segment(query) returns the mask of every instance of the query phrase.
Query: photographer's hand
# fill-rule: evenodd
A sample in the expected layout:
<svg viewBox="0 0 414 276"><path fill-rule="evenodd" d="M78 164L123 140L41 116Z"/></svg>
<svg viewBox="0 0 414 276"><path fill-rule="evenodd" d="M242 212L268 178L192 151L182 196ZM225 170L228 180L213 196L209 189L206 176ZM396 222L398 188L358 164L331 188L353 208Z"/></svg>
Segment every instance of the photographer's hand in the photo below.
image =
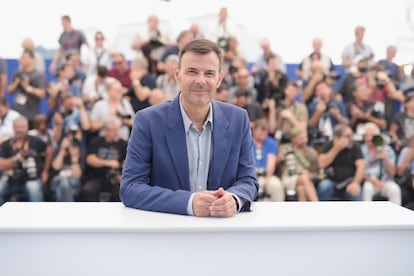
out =
<svg viewBox="0 0 414 276"><path fill-rule="evenodd" d="M105 166L109 167L113 169L117 169L121 167L119 161L117 160L105 160Z"/></svg>
<svg viewBox="0 0 414 276"><path fill-rule="evenodd" d="M324 113L327 107L327 104L323 101L319 101L316 106L316 110L315 111L319 114L320 114Z"/></svg>
<svg viewBox="0 0 414 276"><path fill-rule="evenodd" d="M361 191L361 187L359 183L358 182L352 181L348 186L347 184L346 191L352 196L357 196Z"/></svg>

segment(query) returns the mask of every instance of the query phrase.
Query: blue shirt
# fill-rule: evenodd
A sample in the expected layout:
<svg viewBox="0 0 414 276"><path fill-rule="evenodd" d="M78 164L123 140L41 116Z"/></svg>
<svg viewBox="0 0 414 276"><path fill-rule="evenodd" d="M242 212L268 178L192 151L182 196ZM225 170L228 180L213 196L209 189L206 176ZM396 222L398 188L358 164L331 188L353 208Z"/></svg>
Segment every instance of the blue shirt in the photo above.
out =
<svg viewBox="0 0 414 276"><path fill-rule="evenodd" d="M262 148L261 149L257 149L255 144L253 144L253 150L255 158L256 166L257 169L262 169L266 170L267 166L267 156L270 154L277 155L278 153L278 147L276 141L271 137L267 137L263 142Z"/></svg>

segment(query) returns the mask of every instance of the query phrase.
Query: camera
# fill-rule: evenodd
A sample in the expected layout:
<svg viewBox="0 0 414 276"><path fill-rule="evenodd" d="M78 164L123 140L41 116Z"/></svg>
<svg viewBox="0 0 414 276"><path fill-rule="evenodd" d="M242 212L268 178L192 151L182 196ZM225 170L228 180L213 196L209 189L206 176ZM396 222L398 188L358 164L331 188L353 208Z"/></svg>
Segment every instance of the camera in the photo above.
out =
<svg viewBox="0 0 414 276"><path fill-rule="evenodd" d="M21 80L23 80L25 78L25 74L22 72L17 72L15 77Z"/></svg>
<svg viewBox="0 0 414 276"><path fill-rule="evenodd" d="M296 175L297 171L296 172L296 167L295 154L291 147L287 147L284 151L284 154L286 158L286 164L285 162L288 172L289 176L291 176Z"/></svg>
<svg viewBox="0 0 414 276"><path fill-rule="evenodd" d="M337 107L334 103L330 102L326 103L326 108L324 112L325 113L329 113L330 109L333 108L337 108Z"/></svg>
<svg viewBox="0 0 414 276"><path fill-rule="evenodd" d="M29 153L23 153L24 162L23 160L22 166L24 169L26 173L28 181L29 180L33 180L37 179L37 167L35 158L35 154L31 152L27 152Z"/></svg>
<svg viewBox="0 0 414 276"><path fill-rule="evenodd" d="M72 137L71 140L71 145L76 147L77 146L81 145L80 144L80 140L75 137Z"/></svg>
<svg viewBox="0 0 414 276"><path fill-rule="evenodd" d="M226 37L219 37L217 43L219 47L226 51L230 50L229 49L228 40Z"/></svg>
<svg viewBox="0 0 414 276"><path fill-rule="evenodd" d="M257 168L257 177L264 177L266 176L266 172L265 168L261 167L262 168Z"/></svg>
<svg viewBox="0 0 414 276"><path fill-rule="evenodd" d="M116 111L116 115L121 119L130 119L133 117L129 114L126 114L119 111Z"/></svg>
<svg viewBox="0 0 414 276"><path fill-rule="evenodd" d="M21 162L17 162L14 166L11 174L8 174L8 183L11 185L22 185L25 183L26 173L23 167Z"/></svg>
<svg viewBox="0 0 414 276"><path fill-rule="evenodd" d="M375 79L375 84L378 89L384 89L386 85L386 83L382 80L377 77L377 76L373 79Z"/></svg>
<svg viewBox="0 0 414 276"><path fill-rule="evenodd" d="M118 169L110 168L108 172L107 171L107 175L106 180L107 178L110 184L115 186L120 184L121 169Z"/></svg>
<svg viewBox="0 0 414 276"><path fill-rule="evenodd" d="M374 135L372 139L372 143L378 148L381 148L385 146L390 144L391 142L391 140L389 136L383 133L375 135Z"/></svg>
<svg viewBox="0 0 414 276"><path fill-rule="evenodd" d="M13 167L12 174L8 176L8 181L9 183L14 185L15 184L23 185L27 180L34 180L38 178L37 173L37 168L36 159L35 161L36 154L32 152L21 152L21 154L24 160L21 162L16 162L15 166Z"/></svg>
<svg viewBox="0 0 414 276"><path fill-rule="evenodd" d="M329 78L334 80L336 81L340 79L341 77L341 76L338 72L334 71L330 71L330 72L324 74L325 79L326 78Z"/></svg>

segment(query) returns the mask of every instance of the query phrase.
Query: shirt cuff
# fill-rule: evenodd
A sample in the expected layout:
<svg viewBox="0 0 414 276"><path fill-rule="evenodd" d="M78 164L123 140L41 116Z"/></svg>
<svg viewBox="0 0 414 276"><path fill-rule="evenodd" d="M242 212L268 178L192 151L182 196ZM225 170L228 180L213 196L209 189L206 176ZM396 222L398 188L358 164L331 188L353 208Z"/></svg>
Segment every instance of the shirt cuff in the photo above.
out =
<svg viewBox="0 0 414 276"><path fill-rule="evenodd" d="M241 209L245 202L245 201L238 196L232 193L232 196L236 199L238 207L237 209L239 209L236 211L240 212Z"/></svg>
<svg viewBox="0 0 414 276"><path fill-rule="evenodd" d="M193 216L194 216L194 213L192 207L193 200L195 193L192 193L189 199L187 206L187 214Z"/></svg>

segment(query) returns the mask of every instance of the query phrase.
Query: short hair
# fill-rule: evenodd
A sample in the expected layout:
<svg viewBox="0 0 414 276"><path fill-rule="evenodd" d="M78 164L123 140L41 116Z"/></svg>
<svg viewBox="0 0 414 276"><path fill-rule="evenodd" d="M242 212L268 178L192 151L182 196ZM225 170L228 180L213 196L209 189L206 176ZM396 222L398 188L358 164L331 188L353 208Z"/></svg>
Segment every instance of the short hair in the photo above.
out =
<svg viewBox="0 0 414 276"><path fill-rule="evenodd" d="M71 19L69 15L64 15L60 18L63 20L65 20L71 22Z"/></svg>
<svg viewBox="0 0 414 276"><path fill-rule="evenodd" d="M363 129L364 127L364 133L366 133L367 129L373 129L376 135L379 134L380 134L381 131L378 125L372 122L367 122L369 123L365 123Z"/></svg>
<svg viewBox="0 0 414 276"><path fill-rule="evenodd" d="M184 30L182 31L178 34L176 42L178 43L178 42L184 38L187 34L191 33L191 31L189 30Z"/></svg>
<svg viewBox="0 0 414 276"><path fill-rule="evenodd" d="M104 123L104 129L109 129L113 127L121 127L122 123L121 122L118 118L111 118L107 119Z"/></svg>
<svg viewBox="0 0 414 276"><path fill-rule="evenodd" d="M263 118L262 118L255 120L253 125L254 129L258 128L262 128L261 129L269 131L270 127L268 122L267 119Z"/></svg>
<svg viewBox="0 0 414 276"><path fill-rule="evenodd" d="M206 39L195 39L185 44L187 45L185 45L180 51L179 53L179 57L178 68L180 68L183 55L188 52L192 52L200 54L207 54L211 52L214 52L217 56L219 60L219 69L220 73L222 71L223 63L223 55L222 51L218 45L214 42L210 40Z"/></svg>
<svg viewBox="0 0 414 276"><path fill-rule="evenodd" d="M40 125L45 123L46 124L48 123L48 119L47 115L43 114L36 114L33 120L33 124L34 128L38 128Z"/></svg>
<svg viewBox="0 0 414 276"><path fill-rule="evenodd" d="M100 77L104 77L108 76L108 69L107 67L102 65L98 65L97 68L97 75Z"/></svg>
<svg viewBox="0 0 414 276"><path fill-rule="evenodd" d="M13 121L13 125L15 125L15 123L19 122L23 122L28 126L29 126L29 122L27 117L21 115L21 116L16 117Z"/></svg>
<svg viewBox="0 0 414 276"><path fill-rule="evenodd" d="M216 92L219 94L224 90L229 90L229 85L225 84L227 83L222 82L219 87L218 87Z"/></svg>
<svg viewBox="0 0 414 276"><path fill-rule="evenodd" d="M337 124L334 129L334 135L335 137L339 137L342 136L343 133L346 129L351 128L346 124Z"/></svg>

